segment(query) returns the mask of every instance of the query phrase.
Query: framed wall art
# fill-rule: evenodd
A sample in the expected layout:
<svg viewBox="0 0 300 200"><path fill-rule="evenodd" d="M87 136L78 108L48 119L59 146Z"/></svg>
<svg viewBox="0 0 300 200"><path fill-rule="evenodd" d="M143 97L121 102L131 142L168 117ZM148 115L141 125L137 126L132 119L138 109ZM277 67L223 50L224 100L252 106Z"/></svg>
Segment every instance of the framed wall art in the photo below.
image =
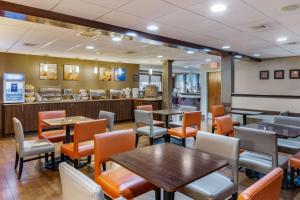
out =
<svg viewBox="0 0 300 200"><path fill-rule="evenodd" d="M65 64L64 67L64 75L63 73L64 80L69 80L78 81L79 79L80 68L79 65L71 65Z"/></svg>
<svg viewBox="0 0 300 200"><path fill-rule="evenodd" d="M120 67L118 68L114 68L114 80L119 81L126 81L126 68L122 68Z"/></svg>
<svg viewBox="0 0 300 200"><path fill-rule="evenodd" d="M284 70L274 70L274 79L284 79Z"/></svg>
<svg viewBox="0 0 300 200"><path fill-rule="evenodd" d="M291 69L290 72L290 77L289 75L290 79L300 79L300 69Z"/></svg>
<svg viewBox="0 0 300 200"><path fill-rule="evenodd" d="M39 72L39 76L40 80L57 80L57 64L40 63Z"/></svg>
<svg viewBox="0 0 300 200"><path fill-rule="evenodd" d="M260 71L259 77L261 80L265 80L269 79L269 71L265 70L266 71Z"/></svg>
<svg viewBox="0 0 300 200"><path fill-rule="evenodd" d="M100 67L99 70L99 80L102 81L111 81L112 71L110 67Z"/></svg>

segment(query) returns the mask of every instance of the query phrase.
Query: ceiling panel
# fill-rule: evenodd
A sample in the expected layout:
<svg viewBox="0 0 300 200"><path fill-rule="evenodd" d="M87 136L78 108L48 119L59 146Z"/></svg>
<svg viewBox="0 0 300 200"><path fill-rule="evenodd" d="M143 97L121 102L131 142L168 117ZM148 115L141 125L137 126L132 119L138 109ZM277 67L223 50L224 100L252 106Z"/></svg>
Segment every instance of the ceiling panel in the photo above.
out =
<svg viewBox="0 0 300 200"><path fill-rule="evenodd" d="M89 3L79 0L62 0L53 10L53 11L66 14L69 15L93 20L101 16L110 11L112 10L108 8L107 8L97 5Z"/></svg>
<svg viewBox="0 0 300 200"><path fill-rule="evenodd" d="M136 25L145 21L139 17L134 16L120 11L113 11L97 19L97 21L115 25L128 28Z"/></svg>
<svg viewBox="0 0 300 200"><path fill-rule="evenodd" d="M118 10L126 12L129 14L136 16L142 17L146 19L153 19L162 15L179 10L179 8L168 3L164 2L160 0L150 0L152 1L146 0L134 0L129 3L119 8L118 9Z"/></svg>
<svg viewBox="0 0 300 200"><path fill-rule="evenodd" d="M121 6L126 4L131 1L133 0L83 0L81 1L86 2L88 3L97 5L113 9L115 9Z"/></svg>
<svg viewBox="0 0 300 200"><path fill-rule="evenodd" d="M207 0L164 0L164 1L174 5L179 6L177 7L187 8L189 7L203 2Z"/></svg>
<svg viewBox="0 0 300 200"><path fill-rule="evenodd" d="M27 5L27 6L39 8L49 10L55 6L55 5L61 1L62 0L6 0L4 1L11 2L23 5Z"/></svg>

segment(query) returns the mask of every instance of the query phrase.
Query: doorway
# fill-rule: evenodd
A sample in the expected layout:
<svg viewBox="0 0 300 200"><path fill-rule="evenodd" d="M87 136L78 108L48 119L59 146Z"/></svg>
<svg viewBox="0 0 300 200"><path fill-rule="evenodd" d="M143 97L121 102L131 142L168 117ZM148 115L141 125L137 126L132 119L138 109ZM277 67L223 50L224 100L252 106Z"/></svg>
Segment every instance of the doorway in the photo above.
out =
<svg viewBox="0 0 300 200"><path fill-rule="evenodd" d="M214 72L209 72L208 71L207 76L208 100L208 109L207 107L208 112L211 112L211 106L221 104L221 73L220 71L216 71Z"/></svg>

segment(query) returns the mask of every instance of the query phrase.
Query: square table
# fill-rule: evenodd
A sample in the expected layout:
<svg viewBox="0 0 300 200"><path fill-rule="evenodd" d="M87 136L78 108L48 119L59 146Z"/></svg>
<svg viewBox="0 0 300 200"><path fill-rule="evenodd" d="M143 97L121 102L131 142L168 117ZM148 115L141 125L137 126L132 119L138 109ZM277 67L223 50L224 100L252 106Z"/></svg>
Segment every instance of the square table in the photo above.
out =
<svg viewBox="0 0 300 200"><path fill-rule="evenodd" d="M229 112L229 113L234 114L242 115L243 117L243 125L246 125L247 123L247 115L256 115L263 114L263 112L257 111L241 110L232 110L230 111Z"/></svg>
<svg viewBox="0 0 300 200"><path fill-rule="evenodd" d="M92 121L93 119L82 116L71 116L73 117L60 118L46 119L42 120L42 122L50 126L56 127L59 126L66 126L66 143L70 143L71 141L71 127L75 125L76 123L81 122Z"/></svg>
<svg viewBox="0 0 300 200"><path fill-rule="evenodd" d="M180 188L207 175L220 169L228 165L227 160L221 160L211 155L207 154L195 149L185 148L173 144L165 143L163 144L153 145L148 147L135 149L135 150L122 153L111 156L112 161L117 163L140 176L151 183L163 189L164 193L164 199L174 200L174 193Z"/></svg>
<svg viewBox="0 0 300 200"><path fill-rule="evenodd" d="M177 109L171 108L173 109L169 109L155 110L151 112L154 114L161 115L165 116L165 122L166 128L170 128L168 127L169 125L169 116L174 115L181 114L184 112L179 110L180 109Z"/></svg>
<svg viewBox="0 0 300 200"><path fill-rule="evenodd" d="M257 129L271 131L275 132L279 138L295 138L300 136L300 127L298 127L287 125L271 123L263 122L258 122L260 123L255 123L247 125L245 127Z"/></svg>

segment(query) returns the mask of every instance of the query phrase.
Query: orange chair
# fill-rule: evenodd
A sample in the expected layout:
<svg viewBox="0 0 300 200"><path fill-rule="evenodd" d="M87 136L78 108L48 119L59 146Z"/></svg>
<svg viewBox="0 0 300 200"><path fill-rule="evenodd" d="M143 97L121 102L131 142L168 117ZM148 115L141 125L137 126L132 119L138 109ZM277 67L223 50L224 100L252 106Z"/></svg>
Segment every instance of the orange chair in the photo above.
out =
<svg viewBox="0 0 300 200"><path fill-rule="evenodd" d="M216 127L216 123L215 118L217 117L224 116L225 114L225 109L224 105L214 105L216 106L211 106L212 118L212 133L214 133ZM233 126L240 126L240 123L236 121L231 122L233 123Z"/></svg>
<svg viewBox="0 0 300 200"><path fill-rule="evenodd" d="M137 110L149 111L153 111L153 106L151 105L140 105L142 106L137 106ZM153 120L153 126L164 127L165 127L165 122L156 120Z"/></svg>
<svg viewBox="0 0 300 200"><path fill-rule="evenodd" d="M217 131L215 132L218 134L228 136L232 136L232 137L234 136L234 132L232 119L230 115L226 115L224 116L216 117L215 119Z"/></svg>
<svg viewBox="0 0 300 200"><path fill-rule="evenodd" d="M58 110L56 111L43 111L38 113L38 138L41 139L47 139L51 142L60 142L65 141L66 136L66 132L65 127L56 127L62 129L54 130L43 130L45 129L49 129L50 127L41 121L46 119L61 118L65 118L66 116L66 112L63 110Z"/></svg>
<svg viewBox="0 0 300 200"><path fill-rule="evenodd" d="M63 144L61 147L61 157L63 162L65 156L67 156L71 158L74 162L74 167L78 169L79 163L79 158L80 158L88 156L88 162L92 161L91 160L91 155L94 154L94 145L93 141L94 137L95 134L104 133L106 132L106 119L97 119L99 120L95 120L86 122L82 122L75 124L74 133L74 141L73 143Z"/></svg>
<svg viewBox="0 0 300 200"><path fill-rule="evenodd" d="M270 172L265 176L252 185L242 192L240 194L238 198L238 200L279 200L280 198L280 194L283 175L283 170L280 168L276 168Z"/></svg>
<svg viewBox="0 0 300 200"><path fill-rule="evenodd" d="M117 198L122 196L127 199L132 199L145 193L151 190L156 190L156 199L160 199L160 189L158 188L141 177L126 169L122 167L118 167L111 169L102 172L100 168L101 164L105 162L110 161L110 156L135 149L135 133L133 129L127 129L129 130L124 130L104 133L95 135L95 181L99 184L106 195L113 199Z"/></svg>
<svg viewBox="0 0 300 200"><path fill-rule="evenodd" d="M289 162L291 169L291 188L293 191L295 184L295 171L299 172L300 166L300 152L299 152L294 155L290 157Z"/></svg>
<svg viewBox="0 0 300 200"><path fill-rule="evenodd" d="M198 132L201 128L201 112L197 111L192 111L194 112L184 112L183 114L182 127L179 127L168 129L168 133L170 136L174 136L178 138L178 137L182 139L182 144L185 148L186 144L186 138L190 137L194 137L196 140L197 130ZM196 128L192 128L195 126L196 126Z"/></svg>

